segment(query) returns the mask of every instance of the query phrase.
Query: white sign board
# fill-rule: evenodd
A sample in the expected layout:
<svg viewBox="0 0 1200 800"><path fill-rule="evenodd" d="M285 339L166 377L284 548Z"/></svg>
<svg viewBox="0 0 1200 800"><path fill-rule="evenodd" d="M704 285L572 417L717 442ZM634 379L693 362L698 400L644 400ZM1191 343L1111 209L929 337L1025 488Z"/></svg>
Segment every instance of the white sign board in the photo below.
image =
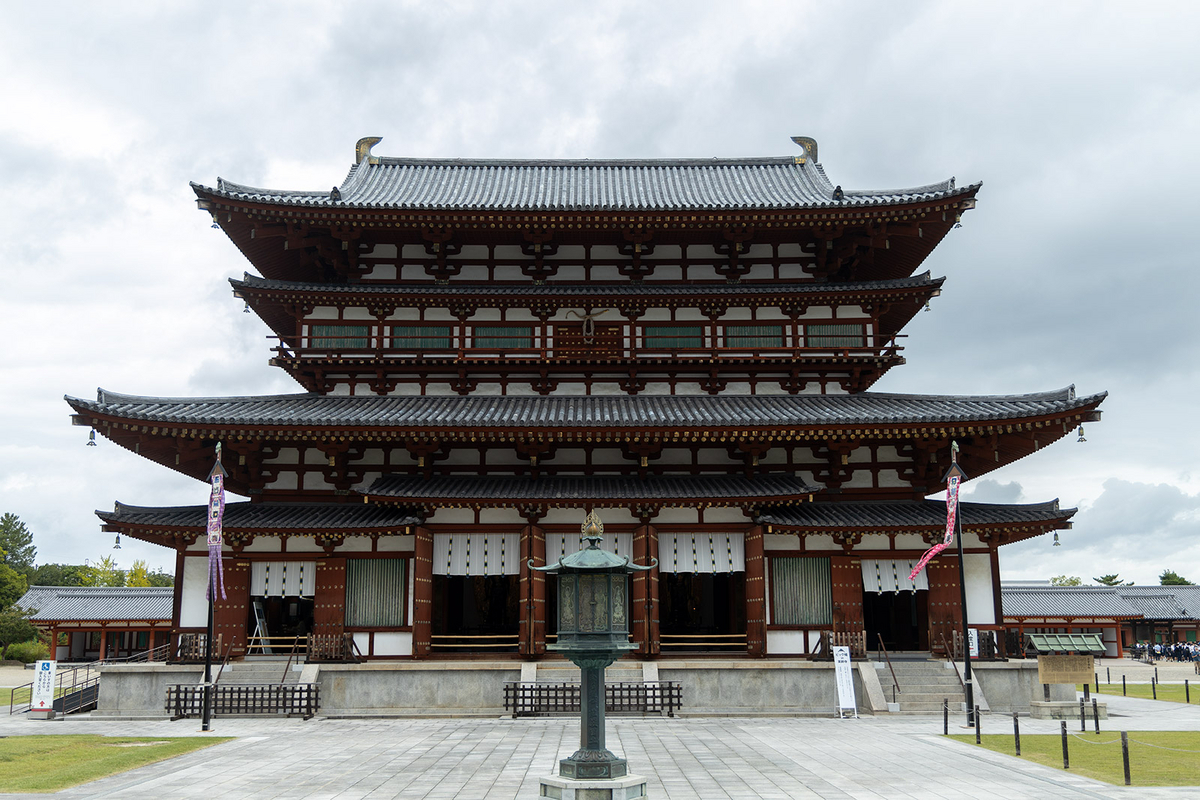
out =
<svg viewBox="0 0 1200 800"><path fill-rule="evenodd" d="M844 716L848 709L857 718L856 704L851 664L850 648L845 646L834 646L833 650L838 700L838 708L839 716Z"/></svg>
<svg viewBox="0 0 1200 800"><path fill-rule="evenodd" d="M36 661L35 670L35 677L33 682L31 698L31 710L38 711L53 710L56 669L56 662L49 660Z"/></svg>
<svg viewBox="0 0 1200 800"><path fill-rule="evenodd" d="M969 650L970 658L978 660L980 651L979 648L980 646L979 633L978 629L972 628L968 628L969 644Z"/></svg>

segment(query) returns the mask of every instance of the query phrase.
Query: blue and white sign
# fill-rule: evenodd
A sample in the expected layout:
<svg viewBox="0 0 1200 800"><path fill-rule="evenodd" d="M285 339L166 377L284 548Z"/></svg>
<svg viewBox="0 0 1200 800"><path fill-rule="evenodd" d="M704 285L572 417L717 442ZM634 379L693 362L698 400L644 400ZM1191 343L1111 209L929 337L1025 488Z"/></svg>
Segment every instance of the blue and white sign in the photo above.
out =
<svg viewBox="0 0 1200 800"><path fill-rule="evenodd" d="M839 717L844 717L847 710L857 718L856 702L851 665L850 647L845 646L834 646L833 651L838 701L838 709Z"/></svg>
<svg viewBox="0 0 1200 800"><path fill-rule="evenodd" d="M31 711L42 711L53 710L56 670L56 662L51 660L36 661L35 670L35 677L33 682L31 698Z"/></svg>

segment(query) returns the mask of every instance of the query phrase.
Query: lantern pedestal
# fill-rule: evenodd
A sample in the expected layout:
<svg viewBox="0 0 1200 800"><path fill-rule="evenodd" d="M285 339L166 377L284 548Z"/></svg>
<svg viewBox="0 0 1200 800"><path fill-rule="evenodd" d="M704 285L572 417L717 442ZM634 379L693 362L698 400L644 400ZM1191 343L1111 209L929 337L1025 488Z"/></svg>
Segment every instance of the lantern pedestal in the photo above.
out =
<svg viewBox="0 0 1200 800"><path fill-rule="evenodd" d="M548 776L540 779L539 797L557 800L648 800L646 777L629 774L619 778L601 780L573 779L556 776Z"/></svg>

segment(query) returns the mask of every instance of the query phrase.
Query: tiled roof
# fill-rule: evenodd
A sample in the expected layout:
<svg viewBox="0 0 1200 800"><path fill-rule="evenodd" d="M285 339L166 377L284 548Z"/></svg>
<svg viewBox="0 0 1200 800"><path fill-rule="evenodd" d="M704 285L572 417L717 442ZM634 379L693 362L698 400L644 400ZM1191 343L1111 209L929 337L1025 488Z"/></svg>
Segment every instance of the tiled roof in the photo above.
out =
<svg viewBox="0 0 1200 800"><path fill-rule="evenodd" d="M332 191L284 191L246 186L219 179L215 189L193 184L197 194L257 203L324 208L405 209L502 211L640 211L846 208L934 201L973 193L980 184L956 189L954 179L923 186L891 190L844 191L841 198L819 164L788 157L726 159L596 160L501 160L371 158L353 167L335 195Z"/></svg>
<svg viewBox="0 0 1200 800"><path fill-rule="evenodd" d="M144 620L169 621L172 617L173 587L46 587L34 586L17 603L23 607L35 607L39 610L31 616L31 621L103 621Z"/></svg>
<svg viewBox="0 0 1200 800"><path fill-rule="evenodd" d="M370 497L415 502L487 501L507 504L593 501L597 503L614 500L620 504L638 501L704 499L715 505L744 500L756 501L794 498L817 491L821 487L809 486L789 474L765 475L750 479L740 476L653 476L643 479L635 477L595 477L549 476L537 478L480 476L441 476L428 479L405 476L385 476L375 481L365 494Z"/></svg>
<svg viewBox="0 0 1200 800"><path fill-rule="evenodd" d="M806 283L753 282L698 284L680 284L650 281L611 283L566 284L554 282L509 284L452 282L444 284L431 283L398 285L392 284L325 284L263 279L246 273L242 280L230 279L232 288L265 291L357 295L395 294L404 296L457 297L480 294L506 296L551 297L627 297L631 298L709 295L714 296L737 296L767 293L774 295L839 294L861 294L909 289L940 288L945 278L932 279L928 271L910 278L850 283Z"/></svg>
<svg viewBox="0 0 1200 800"><path fill-rule="evenodd" d="M1125 596L1128 603L1147 619L1165 620L1178 619L1184 619L1189 617L1187 611L1172 593L1161 592L1131 593Z"/></svg>
<svg viewBox="0 0 1200 800"><path fill-rule="evenodd" d="M374 529L394 530L421 523L420 519L412 514L393 508L373 506L357 503L322 504L318 503L264 503L237 502L226 504L222 527L227 531L270 531L281 532ZM96 511L97 515L107 523L134 527L155 528L173 527L202 529L206 526L207 506L141 507L117 503L113 512Z"/></svg>
<svg viewBox="0 0 1200 800"><path fill-rule="evenodd" d="M77 410L158 424L353 427L493 427L526 429L538 427L573 428L703 427L940 424L1031 418L1068 412L1098 404L1107 393L1079 398L1072 387L1056 391L1014 396L950 396L861 393L850 395L821 395L453 396L337 396L310 394L214 398L167 398L131 396L100 390L96 402L69 397L64 398Z"/></svg>
<svg viewBox="0 0 1200 800"><path fill-rule="evenodd" d="M761 524L817 530L850 528L863 529L942 528L946 526L946 507L944 502L931 500L905 502L823 502L763 511L756 520ZM1018 505L963 503L959 507L963 525L969 529L973 525L1035 523L1069 519L1078 509L1060 509L1058 500L1038 504Z"/></svg>
<svg viewBox="0 0 1200 800"><path fill-rule="evenodd" d="M1182 585L1160 586L1148 585L1144 586L1122 586L1117 589L1132 603L1136 603L1137 598L1145 596L1156 597L1168 595L1172 598L1174 603L1184 612L1185 618L1200 620L1200 586L1194 585Z"/></svg>
<svg viewBox="0 0 1200 800"><path fill-rule="evenodd" d="M1096 655L1103 655L1107 650L1099 634L1027 634L1028 650L1039 653L1073 652L1080 653L1092 653Z"/></svg>
<svg viewBox="0 0 1200 800"><path fill-rule="evenodd" d="M1002 586L1002 600L1005 617L1048 617L1052 618L1069 617L1137 617L1142 614L1126 600L1116 588L1100 587L1052 587L1038 588Z"/></svg>

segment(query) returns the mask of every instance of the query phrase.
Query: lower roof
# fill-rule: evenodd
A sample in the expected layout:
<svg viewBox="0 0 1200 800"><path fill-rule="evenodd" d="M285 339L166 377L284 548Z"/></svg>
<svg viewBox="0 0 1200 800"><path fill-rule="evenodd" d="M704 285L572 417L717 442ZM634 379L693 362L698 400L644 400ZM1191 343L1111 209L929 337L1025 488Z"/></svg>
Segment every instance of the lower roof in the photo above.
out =
<svg viewBox="0 0 1200 800"><path fill-rule="evenodd" d="M765 511L757 517L759 522L781 528L797 528L814 532L860 528L913 529L946 528L946 505L943 501L923 500L907 502L839 502L818 503ZM1020 505L960 503L959 512L963 526L969 529L974 525L1011 525L1023 523L1065 522L1077 512L1075 508L1061 509L1057 499L1045 503Z"/></svg>
<svg viewBox="0 0 1200 800"><path fill-rule="evenodd" d="M1077 397L1073 386L1054 391L1021 395L985 396L914 395L865 392L841 395L434 396L340 396L312 394L215 398L171 398L124 395L100 389L95 402L67 396L66 401L78 411L160 425L368 428L493 428L528 430L537 428L606 429L640 429L839 426L854 425L937 425L1037 418L1096 407L1108 393Z"/></svg>
<svg viewBox="0 0 1200 800"><path fill-rule="evenodd" d="M279 532L321 534L335 532L370 534L403 533L405 528L420 523L420 517L398 508L352 503L321 503L236 502L226 504L223 519L223 530L230 533L274 534ZM117 503L113 512L95 512L111 529L173 529L202 531L206 528L208 507L204 505L166 507L144 507Z"/></svg>

